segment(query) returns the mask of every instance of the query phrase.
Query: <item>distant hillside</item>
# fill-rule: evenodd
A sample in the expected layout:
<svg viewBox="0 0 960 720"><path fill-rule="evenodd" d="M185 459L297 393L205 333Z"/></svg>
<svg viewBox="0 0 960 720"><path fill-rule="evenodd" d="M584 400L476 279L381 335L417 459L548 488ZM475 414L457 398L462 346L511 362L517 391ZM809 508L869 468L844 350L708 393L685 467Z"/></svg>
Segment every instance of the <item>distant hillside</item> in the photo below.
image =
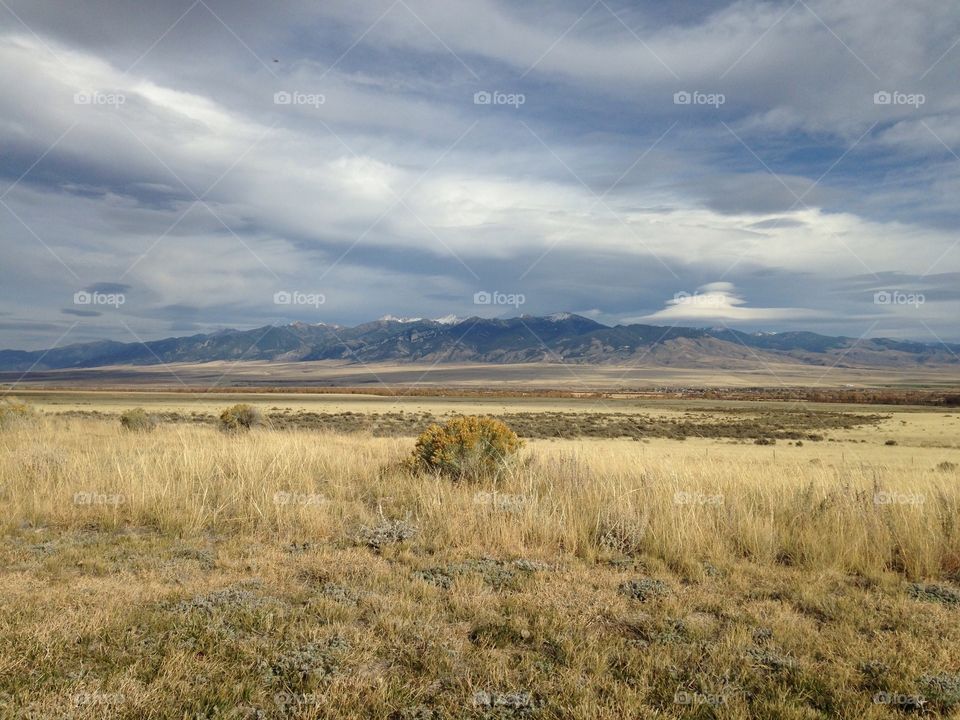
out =
<svg viewBox="0 0 960 720"><path fill-rule="evenodd" d="M497 363L555 362L606 364L626 363L695 368L755 368L766 363L788 362L829 367L904 367L957 364L960 345L945 346L883 339L857 340L852 338L825 336L809 332L747 333L726 329L670 328L635 324L610 327L578 315L566 313L543 317L524 316L507 319L456 318L403 320L390 317L352 327L299 323L246 330L232 330L141 343L93 342L40 351L0 350L0 371L49 370L106 366L251 360L286 361L339 360L362 362L452 362Z"/></svg>

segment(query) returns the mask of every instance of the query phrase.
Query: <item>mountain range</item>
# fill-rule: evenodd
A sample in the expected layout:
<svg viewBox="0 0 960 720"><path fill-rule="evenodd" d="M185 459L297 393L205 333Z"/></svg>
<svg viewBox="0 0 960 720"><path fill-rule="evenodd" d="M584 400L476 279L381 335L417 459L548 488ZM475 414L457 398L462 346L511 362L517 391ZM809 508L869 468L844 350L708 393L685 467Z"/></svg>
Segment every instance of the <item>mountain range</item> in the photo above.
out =
<svg viewBox="0 0 960 720"><path fill-rule="evenodd" d="M638 363L663 366L736 368L786 362L829 367L901 367L959 364L960 345L933 344L877 338L865 339L827 336L809 332L747 333L730 329L650 326L639 324L608 326L577 314L561 313L544 317L524 316L506 319L456 318L452 316L435 320L387 317L353 327L302 323L245 330L230 330L144 342L96 341L37 351L0 350L0 371L50 370L121 365L144 365L222 361L308 361L505 363L556 362L605 364Z"/></svg>

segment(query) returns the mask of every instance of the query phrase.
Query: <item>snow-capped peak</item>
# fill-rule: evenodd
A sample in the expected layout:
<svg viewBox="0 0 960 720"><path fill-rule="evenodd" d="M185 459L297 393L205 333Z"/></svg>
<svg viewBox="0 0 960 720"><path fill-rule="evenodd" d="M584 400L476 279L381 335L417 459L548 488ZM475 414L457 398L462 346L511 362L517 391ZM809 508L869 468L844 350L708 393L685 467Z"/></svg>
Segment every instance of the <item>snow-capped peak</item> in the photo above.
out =
<svg viewBox="0 0 960 720"><path fill-rule="evenodd" d="M449 325L454 325L460 323L462 320L454 314L450 314L433 320L435 322L440 324Z"/></svg>
<svg viewBox="0 0 960 720"><path fill-rule="evenodd" d="M573 316L572 313L566 312L559 312L547 316L547 319L551 321L558 322L569 320Z"/></svg>
<svg viewBox="0 0 960 720"><path fill-rule="evenodd" d="M387 322L410 323L417 322L422 320L422 318L409 318L397 317L389 314L380 318L379 321L383 322Z"/></svg>
<svg viewBox="0 0 960 720"><path fill-rule="evenodd" d="M288 326L296 328L323 327L340 328L341 326L337 324L331 324L320 321L312 323L305 322L301 321L294 321Z"/></svg>

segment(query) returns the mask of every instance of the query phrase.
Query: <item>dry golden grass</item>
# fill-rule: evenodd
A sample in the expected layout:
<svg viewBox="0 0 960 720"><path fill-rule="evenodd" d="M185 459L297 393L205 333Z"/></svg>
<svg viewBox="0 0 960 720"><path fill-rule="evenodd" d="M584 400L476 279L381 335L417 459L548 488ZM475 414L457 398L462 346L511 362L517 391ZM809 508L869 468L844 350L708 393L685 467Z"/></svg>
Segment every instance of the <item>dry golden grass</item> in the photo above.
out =
<svg viewBox="0 0 960 720"><path fill-rule="evenodd" d="M858 462L814 461L817 448L769 448L703 442L704 454L688 443L530 442L510 474L496 483L459 483L402 469L414 439L263 430L227 435L207 426L165 425L148 434L124 432L117 421L49 417L0 432L0 716L79 717L434 717L888 717L920 700L924 711L947 714L960 704L960 477L937 450L873 447Z"/></svg>
<svg viewBox="0 0 960 720"><path fill-rule="evenodd" d="M752 558L761 564L781 560L802 566L858 572L902 571L907 577L933 577L960 572L960 490L956 473L940 471L932 464L909 473L876 465L823 466L804 461L748 459L735 463L704 457L694 464L661 458L630 442L594 446L590 443L537 444L498 487L454 484L443 478L405 473L399 466L411 447L411 441L293 431L255 431L239 437L193 426L168 426L148 436L129 436L116 423L48 419L45 425L13 429L1 438L8 458L0 469L8 531L18 522L59 528L147 526L166 533L245 532L333 539L348 534L351 527L374 521L377 510L412 515L435 547L474 545L491 551L564 553L593 560L603 533L619 533L632 548L681 565L707 556ZM477 491L495 491L522 499L515 512L492 515L475 502ZM290 503L274 502L286 493L294 499Z"/></svg>

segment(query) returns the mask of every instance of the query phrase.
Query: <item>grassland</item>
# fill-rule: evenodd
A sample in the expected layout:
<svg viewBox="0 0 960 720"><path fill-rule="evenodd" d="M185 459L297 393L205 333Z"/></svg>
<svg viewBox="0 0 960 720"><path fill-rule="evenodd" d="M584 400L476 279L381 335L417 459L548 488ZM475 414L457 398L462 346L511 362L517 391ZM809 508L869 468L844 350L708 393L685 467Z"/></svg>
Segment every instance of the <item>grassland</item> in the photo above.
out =
<svg viewBox="0 0 960 720"><path fill-rule="evenodd" d="M679 717L885 718L911 713L956 717L960 697L960 416L932 408L622 400L253 397L274 423L246 434L223 434L209 420L229 396L51 395L30 397L40 416L0 430L0 718L618 718ZM468 484L408 473L401 465L421 424L467 410L500 415L529 439L518 464L499 482ZM127 433L116 416L136 404L168 417L153 433Z"/></svg>

